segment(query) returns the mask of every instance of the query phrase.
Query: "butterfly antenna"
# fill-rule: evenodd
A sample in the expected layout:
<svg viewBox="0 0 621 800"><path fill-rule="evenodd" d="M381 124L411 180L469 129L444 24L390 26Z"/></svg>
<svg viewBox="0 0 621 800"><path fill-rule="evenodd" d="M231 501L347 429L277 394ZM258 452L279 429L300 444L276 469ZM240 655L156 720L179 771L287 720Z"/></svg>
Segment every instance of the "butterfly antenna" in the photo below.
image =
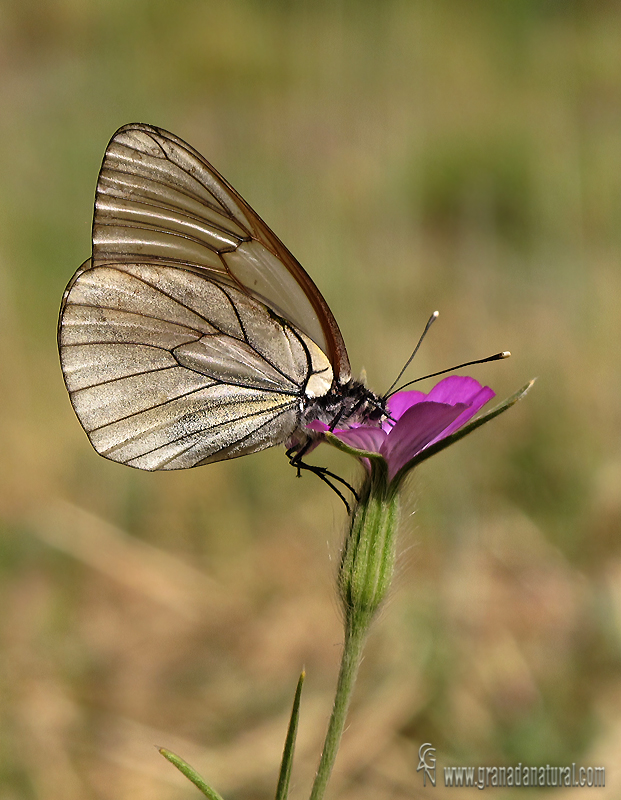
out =
<svg viewBox="0 0 621 800"><path fill-rule="evenodd" d="M431 326L439 316L439 311L435 310L432 314L427 322L425 327L413 352L399 373L396 379L383 396L384 400L391 396L394 388L414 358Z"/></svg>
<svg viewBox="0 0 621 800"><path fill-rule="evenodd" d="M439 376L465 367L499 360L507 358L511 355L510 351L502 351L504 352L497 353L488 357L467 362L433 373L422 376L407 383L397 389L389 392L384 399L385 399L410 386L425 379Z"/></svg>

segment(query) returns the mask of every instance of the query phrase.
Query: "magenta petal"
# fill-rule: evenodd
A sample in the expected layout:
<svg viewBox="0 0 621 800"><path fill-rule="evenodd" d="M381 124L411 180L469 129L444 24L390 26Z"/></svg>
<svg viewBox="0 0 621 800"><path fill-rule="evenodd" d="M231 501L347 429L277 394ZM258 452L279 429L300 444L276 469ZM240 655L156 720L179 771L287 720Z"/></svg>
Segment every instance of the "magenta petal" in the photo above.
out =
<svg viewBox="0 0 621 800"><path fill-rule="evenodd" d="M414 404L427 400L427 395L421 391L403 391L391 396L388 401L388 411L392 420L399 420L402 415Z"/></svg>
<svg viewBox="0 0 621 800"><path fill-rule="evenodd" d="M458 376L452 375L442 380L433 387L427 396L427 400L454 405L457 403L464 403L470 405L480 391L484 388L479 382L472 378L467 376ZM485 387L491 392L492 391L489 387Z"/></svg>
<svg viewBox="0 0 621 800"><path fill-rule="evenodd" d="M469 401L469 406L438 436L433 440L430 444L435 442L450 435L463 426L467 422L491 399L495 396L495 392L489 387L483 387L479 386L479 389L475 396Z"/></svg>
<svg viewBox="0 0 621 800"><path fill-rule="evenodd" d="M382 429L376 427L362 426L349 429L340 429L333 432L335 436L349 446L354 448L371 452L379 452L387 435Z"/></svg>
<svg viewBox="0 0 621 800"><path fill-rule="evenodd" d="M398 392L388 400L389 419L383 421L381 427L354 424L351 428L333 430L334 434L345 444L356 449L379 453L387 462L389 480L393 479L398 471L425 449L455 432L473 417L495 394L491 388L482 386L473 377L449 376L434 386L428 394L418 391ZM307 426L311 429L320 432L328 431L329 427L324 423L315 420ZM370 464L363 458L363 463L370 469Z"/></svg>
<svg viewBox="0 0 621 800"><path fill-rule="evenodd" d="M328 431L329 431L329 426L323 422L319 420L312 420L306 427L311 430L322 433Z"/></svg>
<svg viewBox="0 0 621 800"><path fill-rule="evenodd" d="M388 464L390 481L401 468L431 442L437 438L441 438L445 431L464 411L468 411L464 404L449 405L445 403L431 402L419 402L406 411L391 431L380 451Z"/></svg>

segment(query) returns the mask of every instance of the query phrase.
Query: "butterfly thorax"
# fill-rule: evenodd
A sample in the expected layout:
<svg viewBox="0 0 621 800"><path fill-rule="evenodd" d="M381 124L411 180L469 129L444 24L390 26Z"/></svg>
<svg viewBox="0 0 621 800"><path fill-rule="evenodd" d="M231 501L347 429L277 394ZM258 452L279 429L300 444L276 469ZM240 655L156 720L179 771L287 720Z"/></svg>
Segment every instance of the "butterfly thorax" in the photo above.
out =
<svg viewBox="0 0 621 800"><path fill-rule="evenodd" d="M329 391L323 396L307 401L302 412L301 427L305 427L315 420L322 422L333 429L340 428L348 428L359 424L372 425L379 425L386 416L385 400L370 390L360 381L351 379L344 384L340 384L335 381Z"/></svg>

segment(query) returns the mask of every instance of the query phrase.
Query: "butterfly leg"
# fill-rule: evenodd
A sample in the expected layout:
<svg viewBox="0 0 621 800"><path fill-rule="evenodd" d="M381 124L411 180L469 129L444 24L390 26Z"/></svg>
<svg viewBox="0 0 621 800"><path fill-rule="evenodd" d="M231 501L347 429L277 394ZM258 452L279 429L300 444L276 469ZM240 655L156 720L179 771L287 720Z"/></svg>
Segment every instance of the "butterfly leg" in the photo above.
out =
<svg viewBox="0 0 621 800"><path fill-rule="evenodd" d="M331 481L336 481L346 487L352 494L356 500L359 500L359 496L355 489L344 479L324 467L321 467L309 464L303 461L303 457L308 450L311 444L310 440L300 447L296 446L289 448L286 452L290 464L297 469L298 478L302 470L306 470L316 475L325 483L340 497L347 509L348 513L351 513L351 507L342 493Z"/></svg>
<svg viewBox="0 0 621 800"><path fill-rule="evenodd" d="M348 514L351 514L351 508L349 503L338 487L334 485L327 475L329 475L345 484L353 491L353 489L344 481L323 468L314 466L301 461L295 463L291 462L290 463L297 468L299 476L301 470L304 469L309 471L316 475L337 494L344 504Z"/></svg>
<svg viewBox="0 0 621 800"><path fill-rule="evenodd" d="M300 476L302 468L318 475L325 476L334 480L342 484L352 493L356 500L359 500L358 493L347 481L326 468L308 464L302 460L307 451L308 451L313 440L308 440L304 445L291 447L285 452L290 464L298 470L298 476Z"/></svg>

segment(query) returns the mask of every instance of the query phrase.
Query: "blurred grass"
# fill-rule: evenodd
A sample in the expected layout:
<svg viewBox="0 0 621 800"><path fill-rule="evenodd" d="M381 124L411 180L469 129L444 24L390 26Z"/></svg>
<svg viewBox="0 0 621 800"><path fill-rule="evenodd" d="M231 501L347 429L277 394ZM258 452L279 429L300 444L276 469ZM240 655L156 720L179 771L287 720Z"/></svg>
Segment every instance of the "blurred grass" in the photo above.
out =
<svg viewBox="0 0 621 800"><path fill-rule="evenodd" d="M526 402L415 475L397 586L372 638L331 796L358 800L426 796L417 769L419 743L431 740L438 750L438 764L577 763L607 766L608 796L618 796L621 743L620 365L621 55L618 39L621 9L613 2L449 2L217 2L6 0L0 9L0 359L1 678L0 799L177 798L194 796L152 746L168 746L190 760L227 798L262 799L273 793L289 707L301 665L307 670L292 797L303 797L316 762L334 683L341 633L331 580L343 521L342 507L317 481L295 480L279 451L179 474L146 475L106 462L92 452L70 409L58 368L54 333L61 290L87 255L95 179L107 140L121 123L144 120L171 130L205 154L281 236L319 284L341 324L355 371L365 366L370 385L380 392L390 384L434 307L442 314L417 361L415 375L507 348L514 358L472 372L504 397L535 374L540 378ZM324 462L346 473L352 467L338 454L323 453Z"/></svg>

